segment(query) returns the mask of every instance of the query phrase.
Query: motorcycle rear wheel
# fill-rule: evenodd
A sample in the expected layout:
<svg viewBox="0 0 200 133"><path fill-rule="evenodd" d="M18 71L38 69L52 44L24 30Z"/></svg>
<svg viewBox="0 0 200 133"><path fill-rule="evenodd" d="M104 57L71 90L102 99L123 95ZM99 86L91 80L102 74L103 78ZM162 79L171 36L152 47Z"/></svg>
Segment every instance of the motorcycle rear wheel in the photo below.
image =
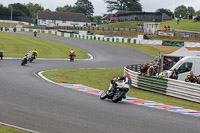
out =
<svg viewBox="0 0 200 133"><path fill-rule="evenodd" d="M31 58L30 61L31 63L33 60L33 58Z"/></svg>
<svg viewBox="0 0 200 133"><path fill-rule="evenodd" d="M112 102L116 102L121 101L124 96L126 92L123 90L124 91L119 91L113 96L112 101Z"/></svg>

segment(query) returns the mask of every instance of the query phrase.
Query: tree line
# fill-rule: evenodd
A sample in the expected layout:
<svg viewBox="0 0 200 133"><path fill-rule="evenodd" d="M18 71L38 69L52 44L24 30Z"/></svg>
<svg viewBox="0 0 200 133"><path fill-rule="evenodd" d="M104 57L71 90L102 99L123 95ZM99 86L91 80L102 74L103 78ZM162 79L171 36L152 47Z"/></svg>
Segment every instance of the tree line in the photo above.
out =
<svg viewBox="0 0 200 133"><path fill-rule="evenodd" d="M49 9L43 9L45 8L38 4L29 3L27 4L15 3L13 4L9 4L8 7L6 7L1 4L0 5L0 15L5 15L10 16L11 12L12 9L13 13L13 16L19 16L35 18L37 17L37 12L40 11L52 11ZM62 7L57 7L56 10L58 12L68 12L79 13L83 13L94 22L99 22L101 18L101 16L97 16L93 17L94 9L93 4L88 0L77 0L77 1L74 6L68 5L66 5ZM140 0L103 0L107 5L107 11L110 12L121 10L132 11L142 11L142 6L140 2ZM189 16L200 15L200 9L199 11L195 11L193 7L187 7L183 5L179 6L173 12L168 9L165 9L161 8L155 11L158 12L165 13L171 17L182 18L188 18Z"/></svg>
<svg viewBox="0 0 200 133"><path fill-rule="evenodd" d="M38 11L41 10L39 11L44 11L44 9L41 5L37 4L29 3L27 4L16 3L12 4L9 4L8 7L6 7L1 4L0 5L0 15L10 16L11 14L11 9L12 11L13 16L21 16L25 17L36 18L37 14ZM50 11L50 9L46 9L46 11Z"/></svg>

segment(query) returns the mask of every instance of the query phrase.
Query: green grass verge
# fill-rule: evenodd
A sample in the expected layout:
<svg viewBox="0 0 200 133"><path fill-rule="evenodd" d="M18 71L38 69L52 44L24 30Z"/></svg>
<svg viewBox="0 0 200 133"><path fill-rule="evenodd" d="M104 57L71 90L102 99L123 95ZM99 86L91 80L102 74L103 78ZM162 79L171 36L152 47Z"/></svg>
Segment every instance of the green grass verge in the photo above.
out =
<svg viewBox="0 0 200 133"><path fill-rule="evenodd" d="M6 23L0 22L0 27L3 26L9 27L12 26L16 26L18 24L14 23Z"/></svg>
<svg viewBox="0 0 200 133"><path fill-rule="evenodd" d="M16 129L10 128L5 126L1 126L0 124L0 133L26 133L28 132L18 130Z"/></svg>
<svg viewBox="0 0 200 133"><path fill-rule="evenodd" d="M182 19L182 21L181 19L178 25L176 20L174 20L165 22L161 23L160 22L160 27L164 27L165 25L168 26L168 24L171 28L176 29L189 31L200 32L200 28L199 24L200 26L200 22L195 22L192 20L186 20Z"/></svg>
<svg viewBox="0 0 200 133"><path fill-rule="evenodd" d="M93 33L99 35L109 36L113 36L128 37L138 37L138 35L142 35L142 33L131 31L108 31L94 30L95 31L90 31Z"/></svg>
<svg viewBox="0 0 200 133"><path fill-rule="evenodd" d="M63 83L76 84L80 84L99 89L104 90L108 88L110 80L114 78L115 77L122 76L124 70L122 69L76 69L73 69L69 70L64 70L48 71L41 74L43 75L49 79L57 83ZM200 111L200 107L198 103L196 103L180 99L159 94L145 91L133 88L131 88L127 95L133 97L139 98L152 101L159 102L166 104L183 107L188 109L192 109Z"/></svg>
<svg viewBox="0 0 200 133"><path fill-rule="evenodd" d="M38 57L41 58L68 58L68 54L71 48L73 48L76 52L77 56L76 58L82 59L89 58L87 54L79 49L71 46L55 42L41 39L36 38L32 37L27 37L10 33L4 32L0 32L0 50L4 50L4 56L7 57L23 57L27 52L36 48L37 49L39 53Z"/></svg>
<svg viewBox="0 0 200 133"><path fill-rule="evenodd" d="M164 27L165 25L168 26L168 25L172 28L180 30L192 31L196 32L200 32L200 22L194 22L193 20L184 19L180 20L179 24L178 25L176 20L175 20L163 22L160 22L160 27ZM127 22L122 22L112 23L99 25L98 27L112 27L127 28L136 28L138 23L143 24L143 23L147 23L149 22L134 21L131 21Z"/></svg>
<svg viewBox="0 0 200 133"><path fill-rule="evenodd" d="M176 36L172 37L164 36L157 36L153 39L161 40L172 41L182 41L195 42L200 42L200 38L188 37L184 37Z"/></svg>
<svg viewBox="0 0 200 133"><path fill-rule="evenodd" d="M145 23L142 21L129 21L127 22L118 22L114 23L104 24L98 25L98 27L112 27L127 28L137 28L137 25L138 23L141 24Z"/></svg>

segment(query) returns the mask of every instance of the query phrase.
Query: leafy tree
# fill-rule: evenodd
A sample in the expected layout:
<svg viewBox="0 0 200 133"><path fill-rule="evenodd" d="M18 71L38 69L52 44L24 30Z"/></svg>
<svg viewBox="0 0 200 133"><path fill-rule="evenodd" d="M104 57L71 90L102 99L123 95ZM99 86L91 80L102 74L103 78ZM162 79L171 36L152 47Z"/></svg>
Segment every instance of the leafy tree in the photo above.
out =
<svg viewBox="0 0 200 133"><path fill-rule="evenodd" d="M101 23L101 20L102 16L96 16L92 17L91 21L93 22L97 22L95 23L99 24Z"/></svg>
<svg viewBox="0 0 200 133"><path fill-rule="evenodd" d="M200 16L200 10L196 12L195 15Z"/></svg>
<svg viewBox="0 0 200 133"><path fill-rule="evenodd" d="M67 5L63 7L57 7L56 10L58 12L76 12L75 9L76 11L75 7L70 5Z"/></svg>
<svg viewBox="0 0 200 133"><path fill-rule="evenodd" d="M188 18L188 10L186 6L182 5L180 6L179 6L176 8L174 13L176 18L186 18L184 19Z"/></svg>
<svg viewBox="0 0 200 133"><path fill-rule="evenodd" d="M139 0L127 0L126 3L128 12L129 11L142 11L142 6L139 2Z"/></svg>
<svg viewBox="0 0 200 133"><path fill-rule="evenodd" d="M44 11L44 8L38 4L28 3L27 6L30 12L29 17L34 18L36 18L38 10L39 11Z"/></svg>
<svg viewBox="0 0 200 133"><path fill-rule="evenodd" d="M89 0L77 0L77 2L75 4L75 11L79 13L83 13L89 18L91 18L92 17L94 12L94 8L92 4Z"/></svg>
<svg viewBox="0 0 200 133"><path fill-rule="evenodd" d="M10 16L11 14L11 6L9 7L5 7L2 5L0 5L0 13L1 15ZM12 7L12 12L13 16L26 16L26 14L20 10L16 9L13 9Z"/></svg>
<svg viewBox="0 0 200 133"><path fill-rule="evenodd" d="M104 0L107 5L108 12L111 12L115 10L120 10L135 11L142 11L142 6L139 2L139 0Z"/></svg>
<svg viewBox="0 0 200 133"><path fill-rule="evenodd" d="M50 12L52 11L50 9L46 9L43 11Z"/></svg>
<svg viewBox="0 0 200 133"><path fill-rule="evenodd" d="M188 7L188 14L192 16L196 15L195 14L195 9L192 7Z"/></svg>
<svg viewBox="0 0 200 133"><path fill-rule="evenodd" d="M19 3L15 3L13 4L9 4L8 8L9 7L10 10L12 6L13 10L14 13L12 14L15 14L15 12L19 12L17 13L20 14L26 17L29 17L30 15L30 11L26 5L23 5Z"/></svg>
<svg viewBox="0 0 200 133"><path fill-rule="evenodd" d="M1 3L0 6L0 14L2 15L6 15L10 14L10 10L6 7L4 7Z"/></svg>

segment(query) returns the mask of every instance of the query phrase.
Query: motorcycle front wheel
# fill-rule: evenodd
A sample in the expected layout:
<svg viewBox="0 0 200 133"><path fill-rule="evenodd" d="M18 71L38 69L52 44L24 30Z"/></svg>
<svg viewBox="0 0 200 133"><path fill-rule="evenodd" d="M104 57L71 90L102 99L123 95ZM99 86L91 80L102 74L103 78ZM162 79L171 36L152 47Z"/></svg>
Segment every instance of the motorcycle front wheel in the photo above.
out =
<svg viewBox="0 0 200 133"><path fill-rule="evenodd" d="M25 65L25 60L22 60L21 66Z"/></svg>
<svg viewBox="0 0 200 133"><path fill-rule="evenodd" d="M107 97L106 91L105 91L100 95L100 99L103 100Z"/></svg>

